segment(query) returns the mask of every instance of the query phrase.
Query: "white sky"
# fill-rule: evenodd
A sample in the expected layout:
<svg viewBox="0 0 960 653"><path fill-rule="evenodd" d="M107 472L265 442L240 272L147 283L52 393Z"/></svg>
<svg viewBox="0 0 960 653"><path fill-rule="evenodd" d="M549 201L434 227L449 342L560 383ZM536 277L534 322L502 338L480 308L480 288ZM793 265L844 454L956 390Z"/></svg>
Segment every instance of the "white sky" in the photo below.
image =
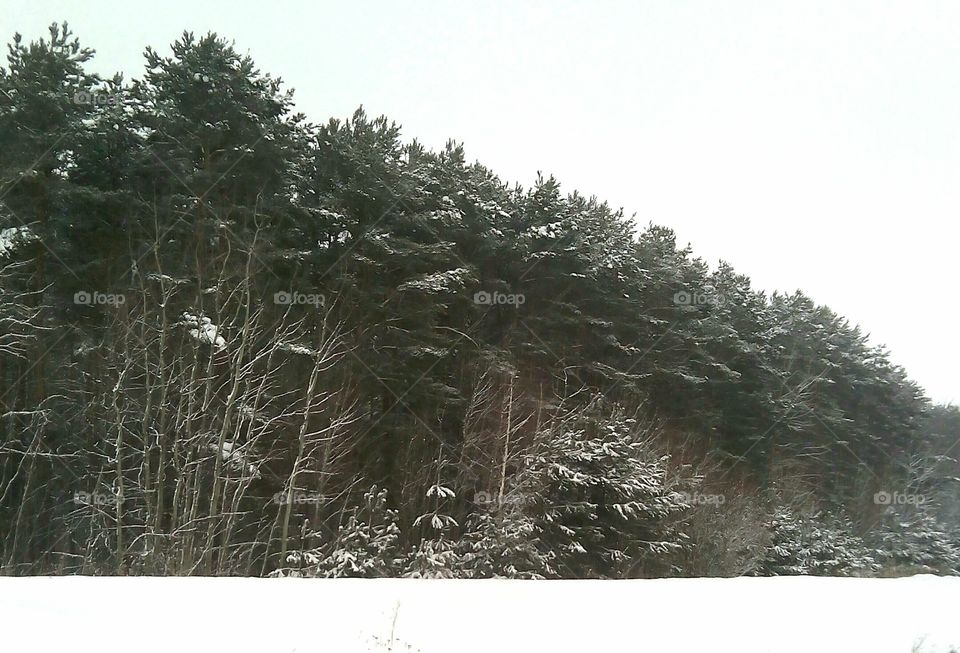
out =
<svg viewBox="0 0 960 653"><path fill-rule="evenodd" d="M51 21L67 19L84 44L97 50L93 71L140 76L143 49L148 43L164 53L184 29L219 32L296 90L297 107L315 122L349 115L360 104L403 125L404 137L437 148L450 137L465 143L469 160L478 159L505 179L529 185L538 170L556 175L566 188L605 199L639 221L668 225L711 264L722 257L766 290L801 290L861 325L938 401L960 403L960 355L956 346L958 211L960 199L960 3L907 1L823 2L557 2L326 2L183 0L107 2L0 0L0 35L5 44L16 30L29 39L40 37Z"/></svg>

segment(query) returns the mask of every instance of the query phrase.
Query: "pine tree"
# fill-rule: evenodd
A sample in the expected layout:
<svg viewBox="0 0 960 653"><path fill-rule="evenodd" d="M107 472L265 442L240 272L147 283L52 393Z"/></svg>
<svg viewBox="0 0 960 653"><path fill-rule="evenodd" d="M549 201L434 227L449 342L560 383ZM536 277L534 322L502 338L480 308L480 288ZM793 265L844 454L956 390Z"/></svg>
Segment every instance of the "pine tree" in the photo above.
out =
<svg viewBox="0 0 960 653"><path fill-rule="evenodd" d="M853 524L846 516L821 513L806 514L782 505L773 514L768 525L771 539L766 555L753 575L769 576L792 575L843 576L869 574L879 568L874 556L861 538L855 534Z"/></svg>
<svg viewBox="0 0 960 653"><path fill-rule="evenodd" d="M261 573L274 567L310 575L447 575L471 577L624 577L686 573L691 555L684 495L704 479L687 467L708 456L745 503L744 524L774 503L765 573L868 573L881 559L888 568L955 569L957 408L931 407L919 389L862 330L802 293L763 295L725 263L714 271L668 228L651 225L638 233L620 211L541 176L530 189L507 185L453 142L436 152L402 140L399 125L359 110L347 119L307 125L284 86L218 35L181 35L166 58L148 48L144 75L130 83L85 72L91 54L64 26L53 26L48 39L28 44L17 34L0 75L0 443L0 566L103 572ZM885 524L872 561L845 515L880 478L937 498L925 513ZM783 480L807 486L820 514L798 514L775 491ZM270 496L305 489L330 497L307 509L289 502L264 512ZM63 499L93 489L121 499L98 512ZM93 291L124 296L122 308L83 304L74 294ZM471 492L497 487L497 505L471 505ZM506 306L484 301L487 292L524 298ZM313 297L306 305L278 298Z"/></svg>
<svg viewBox="0 0 960 653"><path fill-rule="evenodd" d="M960 533L955 527L952 532L924 507L899 509L888 506L871 535L871 542L877 549L877 557L881 567L885 573L899 575L926 573L960 575L960 545L957 538Z"/></svg>
<svg viewBox="0 0 960 653"><path fill-rule="evenodd" d="M676 520L688 507L666 466L667 458L653 454L649 440L649 427L621 414L603 414L600 404L594 404L582 415L562 420L545 433L541 443L542 449L530 457L514 491L529 501L528 512L535 521L539 540L554 557L550 558L551 575L562 577L616 578L663 574L674 571L671 556L687 545L687 539Z"/></svg>
<svg viewBox="0 0 960 653"><path fill-rule="evenodd" d="M291 552L286 561L287 566L275 575L285 575L332 578L355 577L388 577L398 575L402 567L402 558L399 547L400 531L397 523L397 513L387 508L386 490L374 488L364 494L364 505L351 514L346 524L340 527L337 538L313 549Z"/></svg>
<svg viewBox="0 0 960 653"><path fill-rule="evenodd" d="M542 579L552 577L557 573L551 564L556 554L540 540L542 532L533 516L524 513L522 502L511 500L498 509L494 504L472 516L467 529L458 543L458 565L464 575L471 578L493 578Z"/></svg>

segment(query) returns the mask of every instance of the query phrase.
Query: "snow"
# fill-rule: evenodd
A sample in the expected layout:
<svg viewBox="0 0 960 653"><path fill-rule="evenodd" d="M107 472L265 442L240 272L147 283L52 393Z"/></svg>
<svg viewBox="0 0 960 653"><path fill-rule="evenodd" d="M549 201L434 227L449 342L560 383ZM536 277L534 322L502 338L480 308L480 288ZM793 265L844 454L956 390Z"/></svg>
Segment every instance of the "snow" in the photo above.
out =
<svg viewBox="0 0 960 653"><path fill-rule="evenodd" d="M951 644L960 644L960 621L957 617L960 578L918 576L894 579L870 579L802 577L612 581L508 581L420 580L78 577L0 578L0 624L5 650L59 653L193 653L340 653L397 650L427 653L553 652L600 653L624 651L774 653L898 653L948 651Z"/></svg>
<svg viewBox="0 0 960 653"><path fill-rule="evenodd" d="M289 342L284 342L279 347L280 349L297 355L311 356L315 356L319 353L315 350L302 344Z"/></svg>
<svg viewBox="0 0 960 653"><path fill-rule="evenodd" d="M212 345L215 351L223 351L226 347L226 341L220 333L220 329L214 325L209 317L199 316L184 312L181 321L176 324L192 327L186 331L190 336L202 343L208 345Z"/></svg>
<svg viewBox="0 0 960 653"><path fill-rule="evenodd" d="M152 281L157 281L163 284L170 284L175 286L180 285L185 285L191 282L187 279L177 279L165 274L149 273L146 278Z"/></svg>
<svg viewBox="0 0 960 653"><path fill-rule="evenodd" d="M242 450L244 447L236 447L234 443L229 441L224 441L220 451L221 459L231 468L245 471L248 476L255 479L261 478L259 471L253 464L249 463L247 458ZM209 447L215 453L218 449L217 444L209 444Z"/></svg>
<svg viewBox="0 0 960 653"><path fill-rule="evenodd" d="M415 290L429 294L446 293L455 293L462 290L470 273L468 269L462 267L454 269L421 275L417 278L403 283L398 287L398 291Z"/></svg>
<svg viewBox="0 0 960 653"><path fill-rule="evenodd" d="M552 238L556 236L561 224L558 222L547 225L543 225L530 229L533 233L541 237L548 237Z"/></svg>
<svg viewBox="0 0 960 653"><path fill-rule="evenodd" d="M13 227L9 228L0 229L0 258L4 258L11 254L14 250L22 244L37 239L36 235L27 227Z"/></svg>

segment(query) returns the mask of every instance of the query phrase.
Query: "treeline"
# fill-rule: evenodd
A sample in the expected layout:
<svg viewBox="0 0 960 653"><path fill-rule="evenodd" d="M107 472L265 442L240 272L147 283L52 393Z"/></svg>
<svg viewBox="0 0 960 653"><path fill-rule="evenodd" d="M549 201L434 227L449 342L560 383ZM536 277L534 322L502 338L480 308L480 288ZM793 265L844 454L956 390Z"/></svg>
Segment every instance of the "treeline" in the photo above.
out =
<svg viewBox="0 0 960 653"><path fill-rule="evenodd" d="M726 263L712 270L662 226L637 230L620 212L541 177L531 189L506 184L451 142L440 153L401 140L397 125L358 110L350 119L315 125L294 111L291 93L217 35L182 35L167 58L147 48L143 77L103 79L85 69L93 53L56 24L46 39L28 43L15 36L0 78L0 566L6 574L89 573L586 577L808 573L952 573L960 570L956 407L936 406L861 330L801 293L765 295Z"/></svg>

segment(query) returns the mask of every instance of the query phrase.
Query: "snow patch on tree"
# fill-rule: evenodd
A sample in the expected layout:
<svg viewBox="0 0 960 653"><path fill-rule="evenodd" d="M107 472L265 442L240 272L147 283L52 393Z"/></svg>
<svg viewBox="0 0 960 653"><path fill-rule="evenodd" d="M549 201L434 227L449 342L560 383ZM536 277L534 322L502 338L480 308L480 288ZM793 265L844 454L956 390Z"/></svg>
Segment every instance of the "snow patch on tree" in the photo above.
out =
<svg viewBox="0 0 960 653"><path fill-rule="evenodd" d="M20 227L13 227L0 230L0 258L5 258L11 255L13 252L24 244L38 240L38 238L28 227L22 226Z"/></svg>
<svg viewBox="0 0 960 653"><path fill-rule="evenodd" d="M177 325L187 327L187 333L193 338L202 344L212 346L215 351L221 351L226 349L226 342L224 338L221 334L220 328L213 324L211 318L204 316L198 316L184 311Z"/></svg>

